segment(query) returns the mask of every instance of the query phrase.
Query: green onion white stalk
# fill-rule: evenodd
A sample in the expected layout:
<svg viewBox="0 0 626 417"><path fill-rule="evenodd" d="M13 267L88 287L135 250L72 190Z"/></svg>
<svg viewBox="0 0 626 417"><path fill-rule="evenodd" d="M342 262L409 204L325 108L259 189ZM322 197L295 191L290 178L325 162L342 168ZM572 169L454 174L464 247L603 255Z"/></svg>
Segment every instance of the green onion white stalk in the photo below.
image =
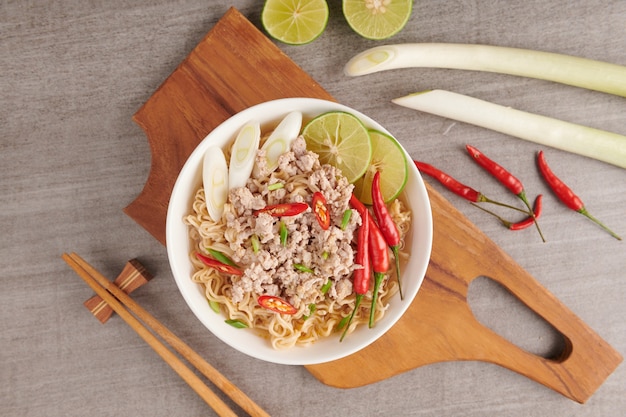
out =
<svg viewBox="0 0 626 417"><path fill-rule="evenodd" d="M515 48L484 45L435 43L412 43L380 46L368 49L352 58L346 65L344 70L347 75L354 76L370 74L380 71L403 68L420 67L472 70L500 73L546 80L603 92L626 97L626 67L619 65L578 57L554 53Z"/></svg>
<svg viewBox="0 0 626 417"><path fill-rule="evenodd" d="M432 90L413 94L392 100L396 104L424 112L486 128L512 136L592 158L626 168L626 136L621 135L518 110L452 92L441 90Z"/></svg>

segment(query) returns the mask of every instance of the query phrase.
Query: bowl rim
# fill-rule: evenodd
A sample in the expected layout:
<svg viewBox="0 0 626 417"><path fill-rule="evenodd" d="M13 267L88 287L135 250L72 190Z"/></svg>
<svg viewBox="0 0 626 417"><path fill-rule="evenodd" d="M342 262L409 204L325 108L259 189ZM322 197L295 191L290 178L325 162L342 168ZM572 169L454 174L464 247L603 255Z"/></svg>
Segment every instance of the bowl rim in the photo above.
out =
<svg viewBox="0 0 626 417"><path fill-rule="evenodd" d="M236 329L224 323L224 316L211 311L200 284L194 283L191 279L192 264L189 260L190 242L187 227L181 219L189 212L195 191L201 182L201 162L204 154L209 147L215 145L224 146L232 140L242 125L251 120L259 120L261 125L276 124L290 111L301 111L305 120L328 111L345 111L358 117L367 127L379 130L394 137L388 130L368 116L355 109L336 102L313 98L296 97L273 100L257 104L241 111L227 119L206 135L189 156L178 175L169 200L166 221L166 248L171 271L179 291L196 318L216 337L238 351L254 358L274 363L290 365L312 365L340 359L363 349L384 335L402 316L413 302L424 279L430 259L433 230L431 206L427 191L421 176L414 164L408 163L409 176L404 193L411 191L407 195L413 215L410 234L412 244L418 243L420 251L411 253L402 273L403 277L410 271L411 281L403 280L404 300L400 301L398 293L392 298L399 303L398 308L390 309L374 328L359 328L341 342L332 336L323 339L310 346L276 350L252 329ZM404 147L400 144L408 162L412 160ZM335 343L334 349L325 349L331 343ZM413 236L417 228L420 234Z"/></svg>

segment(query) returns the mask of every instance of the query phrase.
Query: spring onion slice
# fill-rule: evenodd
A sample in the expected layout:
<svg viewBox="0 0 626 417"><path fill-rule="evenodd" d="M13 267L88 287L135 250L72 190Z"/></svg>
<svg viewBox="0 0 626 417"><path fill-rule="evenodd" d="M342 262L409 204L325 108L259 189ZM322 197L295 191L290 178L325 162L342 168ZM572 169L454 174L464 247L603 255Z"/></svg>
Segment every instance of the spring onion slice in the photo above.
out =
<svg viewBox="0 0 626 417"><path fill-rule="evenodd" d="M280 242L282 246L286 246L287 244L288 234L288 230L286 225L282 220L279 224L279 226Z"/></svg>
<svg viewBox="0 0 626 417"><path fill-rule="evenodd" d="M231 149L231 154L229 168L229 190L245 186L253 169L256 156L259 146L261 133L259 121L250 121L243 126L239 132Z"/></svg>
<svg viewBox="0 0 626 417"><path fill-rule="evenodd" d="M285 117L277 126L263 145L261 149L266 152L267 168L270 172L274 171L278 166L278 160L281 155L289 150L294 139L296 139L300 132L302 124L302 112L294 111L285 116Z"/></svg>
<svg viewBox="0 0 626 417"><path fill-rule="evenodd" d="M321 290L322 294L326 294L330 289L332 285L332 281L329 279L321 288Z"/></svg>
<svg viewBox="0 0 626 417"><path fill-rule="evenodd" d="M236 328L242 329L243 328L248 328L248 325L242 321L237 319L227 319L226 321L225 319L225 323L230 325Z"/></svg>
<svg viewBox="0 0 626 417"><path fill-rule="evenodd" d="M222 263L228 265L235 267L239 266L231 259L228 256L221 252L210 248L207 248L208 252L217 260Z"/></svg>
<svg viewBox="0 0 626 417"><path fill-rule="evenodd" d="M209 305L212 310L216 313L220 313L221 311L219 303L216 301L208 300Z"/></svg>
<svg viewBox="0 0 626 417"><path fill-rule="evenodd" d="M375 47L364 51L355 56L345 65L344 72L350 76L364 75L386 70L421 67L426 68L439 68L469 70L492 72L546 80L626 97L626 67L620 65L568 55L524 49L484 45L436 43L410 43Z"/></svg>
<svg viewBox="0 0 626 417"><path fill-rule="evenodd" d="M592 158L626 168L626 136L621 135L518 110L452 92L441 90L432 90L413 94L392 100L396 104L424 112L490 129L501 133Z"/></svg>
<svg viewBox="0 0 626 417"><path fill-rule="evenodd" d="M223 211L228 195L228 179L229 177L227 163L223 152L221 148L216 146L211 146L206 152L203 161L203 184L207 209L209 215L214 222L220 221Z"/></svg>

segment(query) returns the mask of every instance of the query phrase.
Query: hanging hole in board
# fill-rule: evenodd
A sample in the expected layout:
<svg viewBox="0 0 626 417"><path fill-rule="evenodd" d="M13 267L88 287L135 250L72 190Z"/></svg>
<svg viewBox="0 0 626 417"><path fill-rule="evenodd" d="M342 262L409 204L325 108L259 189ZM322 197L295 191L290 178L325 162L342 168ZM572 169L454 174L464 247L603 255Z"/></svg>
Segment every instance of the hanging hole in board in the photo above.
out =
<svg viewBox="0 0 626 417"><path fill-rule="evenodd" d="M470 283L467 300L471 310L477 320L486 327L520 348L543 358L558 361L564 361L571 352L571 344L564 335L524 304L507 289L497 282L487 277L482 276L476 278Z"/></svg>

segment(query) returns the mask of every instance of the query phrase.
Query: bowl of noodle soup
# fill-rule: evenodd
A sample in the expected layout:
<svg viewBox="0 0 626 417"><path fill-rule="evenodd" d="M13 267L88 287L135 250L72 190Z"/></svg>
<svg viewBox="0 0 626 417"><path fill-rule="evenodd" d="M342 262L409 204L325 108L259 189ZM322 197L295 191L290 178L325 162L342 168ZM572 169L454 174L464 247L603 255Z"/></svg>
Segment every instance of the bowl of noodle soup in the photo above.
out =
<svg viewBox="0 0 626 417"><path fill-rule="evenodd" d="M402 286L404 299L399 298L396 283L385 300L382 316L371 329L366 323L357 325L340 343L341 331L335 331L324 337L302 344L281 348L270 342L268 335L255 328L237 328L227 324L225 312L217 313L212 309L207 297L207 286L193 277L198 274L198 265L192 256L198 245L198 238L192 234L189 217L198 199L198 193L202 186L202 171L204 154L215 145L227 150L243 125L252 120L260 121L262 133L272 129L289 113L297 110L303 114L303 126L314 117L330 111L343 111L356 115L368 129L375 129L391 135L384 127L364 114L346 106L325 100L306 98L286 98L262 103L249 108L231 117L208 134L191 154L180 172L172 192L168 208L166 226L166 246L172 273L181 294L193 313L207 329L222 341L240 352L261 360L279 364L310 365L336 360L361 350L379 338L397 322L413 301L422 283L429 261L432 242L432 216L427 191L420 175L414 164L408 163L408 179L405 187L399 198L410 214L410 226L404 233L401 261ZM260 314L279 316L279 327L288 324L282 323L284 314L255 310ZM362 305L369 304L371 298L364 298ZM403 148L407 161L413 160Z"/></svg>

